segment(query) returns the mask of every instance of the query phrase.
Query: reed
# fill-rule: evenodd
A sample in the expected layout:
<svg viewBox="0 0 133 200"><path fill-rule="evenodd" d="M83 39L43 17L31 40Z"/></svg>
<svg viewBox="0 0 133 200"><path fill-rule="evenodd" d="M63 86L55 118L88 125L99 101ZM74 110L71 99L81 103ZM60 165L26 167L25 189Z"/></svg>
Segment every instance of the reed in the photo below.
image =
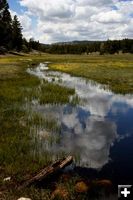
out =
<svg viewBox="0 0 133 200"><path fill-rule="evenodd" d="M41 105L42 104L59 104L57 103L61 104L65 104L69 102L69 97L75 93L75 90L73 89L62 86L59 86L59 85L46 82L42 85L40 94L39 96Z"/></svg>

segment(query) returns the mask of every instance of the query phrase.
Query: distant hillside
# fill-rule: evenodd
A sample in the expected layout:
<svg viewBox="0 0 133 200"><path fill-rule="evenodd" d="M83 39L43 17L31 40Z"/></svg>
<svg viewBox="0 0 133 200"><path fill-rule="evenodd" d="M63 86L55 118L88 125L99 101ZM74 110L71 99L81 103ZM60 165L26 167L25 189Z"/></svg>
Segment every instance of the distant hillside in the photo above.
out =
<svg viewBox="0 0 133 200"><path fill-rule="evenodd" d="M44 47L45 51L49 53L62 54L89 54L94 52L98 52L102 55L103 54L113 54L121 52L124 53L133 53L133 39L125 39L121 40L116 40L98 41L94 41L86 40L80 41L74 40L76 41L60 42L54 43L50 45L44 45Z"/></svg>
<svg viewBox="0 0 133 200"><path fill-rule="evenodd" d="M74 41L60 42L54 43L51 45L73 45L80 44L78 45L82 44L80 45L85 44L91 44L96 42L101 43L106 41L92 41L86 40L80 41L76 40Z"/></svg>

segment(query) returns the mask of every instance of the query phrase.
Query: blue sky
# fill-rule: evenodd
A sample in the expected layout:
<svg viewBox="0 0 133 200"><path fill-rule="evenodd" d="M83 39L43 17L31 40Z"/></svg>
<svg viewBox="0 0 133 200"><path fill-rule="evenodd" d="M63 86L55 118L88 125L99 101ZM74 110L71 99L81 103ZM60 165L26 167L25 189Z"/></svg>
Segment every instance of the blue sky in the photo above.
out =
<svg viewBox="0 0 133 200"><path fill-rule="evenodd" d="M9 5L10 9L18 13L19 14L23 13L22 12L22 10L25 11L27 10L26 7L24 7L20 6L19 0L8 0Z"/></svg>
<svg viewBox="0 0 133 200"><path fill-rule="evenodd" d="M8 0L12 16L16 13L23 27L23 35L28 39L32 37L40 41L40 42L49 43L61 41L82 40L95 40L112 39L133 38L133 0L40 0Z"/></svg>
<svg viewBox="0 0 133 200"><path fill-rule="evenodd" d="M15 0L8 0L8 1L10 8L11 9L12 9L17 12L19 12L20 8L19 3Z"/></svg>

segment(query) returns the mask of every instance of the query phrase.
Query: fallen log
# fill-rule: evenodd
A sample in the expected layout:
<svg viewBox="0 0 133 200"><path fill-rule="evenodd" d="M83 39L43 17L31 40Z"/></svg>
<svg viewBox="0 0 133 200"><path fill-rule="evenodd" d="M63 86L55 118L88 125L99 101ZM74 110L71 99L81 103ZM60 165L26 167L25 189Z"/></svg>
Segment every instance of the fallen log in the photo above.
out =
<svg viewBox="0 0 133 200"><path fill-rule="evenodd" d="M18 189L21 189L26 187L30 185L35 182L41 181L45 178L52 174L56 173L59 170L64 168L72 163L73 159L73 157L71 156L69 156L65 158L57 161L51 165L47 167L46 167L43 169L36 175L30 179L24 182Z"/></svg>

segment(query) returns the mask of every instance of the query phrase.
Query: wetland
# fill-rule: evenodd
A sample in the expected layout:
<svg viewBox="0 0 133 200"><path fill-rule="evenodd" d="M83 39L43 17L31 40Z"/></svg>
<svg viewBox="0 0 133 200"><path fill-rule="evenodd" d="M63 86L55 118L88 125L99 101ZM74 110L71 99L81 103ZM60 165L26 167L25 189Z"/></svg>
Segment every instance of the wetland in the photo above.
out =
<svg viewBox="0 0 133 200"><path fill-rule="evenodd" d="M66 155L73 155L75 160L75 164L80 175L87 175L90 179L94 174L94 178L99 178L110 179L113 183L130 184L133 179L133 175L132 171L133 165L133 125L132 127L133 119L133 59L131 55L119 56L121 55L105 56L91 56L53 55L45 54L41 56L25 56L20 58L19 56L4 57L0 58L0 119L1 123L0 132L0 166L1 164L0 183L4 191L9 186L3 183L3 179L9 176L13 178L13 183L20 183L25 178L33 174L45 165L49 164L58 158L64 157ZM32 198L38 190L34 188L29 188L28 193ZM10 190L11 199L17 194ZM48 198L50 192L46 189L44 192ZM73 184L71 180L69 186Z"/></svg>

